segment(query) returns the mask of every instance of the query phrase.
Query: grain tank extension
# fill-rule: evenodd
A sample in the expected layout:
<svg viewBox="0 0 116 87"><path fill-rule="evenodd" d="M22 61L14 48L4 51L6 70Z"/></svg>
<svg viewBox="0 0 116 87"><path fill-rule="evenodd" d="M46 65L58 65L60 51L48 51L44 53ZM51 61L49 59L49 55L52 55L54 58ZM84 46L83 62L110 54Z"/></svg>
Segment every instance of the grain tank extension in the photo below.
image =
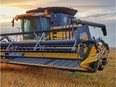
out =
<svg viewBox="0 0 116 87"><path fill-rule="evenodd" d="M106 28L104 24L95 23L78 19L74 16L77 12L77 10L71 8L63 7L47 7L43 8L39 8L32 10L27 11L26 14L18 15L14 18L13 17L12 26L14 26L14 22L19 20L21 25L21 32L11 33L0 34L1 39L0 40L1 50L0 54L1 58L1 63L14 64L28 65L31 66L48 67L62 69L75 70L86 71L90 71L103 70L105 64L106 66L107 62L107 55L109 51L109 47L107 43L99 37L97 40L95 37L92 37L90 31L89 26L94 27L98 27L95 29L100 29L104 36L108 35L107 34ZM11 39L11 37L15 37L15 38L20 37L20 41L18 38L18 41Z"/></svg>

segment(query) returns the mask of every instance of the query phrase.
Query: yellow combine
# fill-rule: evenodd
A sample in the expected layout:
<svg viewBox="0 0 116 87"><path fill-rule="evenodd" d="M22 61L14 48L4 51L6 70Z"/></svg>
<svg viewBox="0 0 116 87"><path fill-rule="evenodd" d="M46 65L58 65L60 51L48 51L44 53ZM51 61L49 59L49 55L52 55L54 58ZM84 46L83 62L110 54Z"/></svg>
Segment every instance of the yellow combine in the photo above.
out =
<svg viewBox="0 0 116 87"><path fill-rule="evenodd" d="M86 71L90 71L103 70L104 66L107 62L107 55L109 51L108 43L104 42L101 38L95 39L97 38L92 37L90 32L89 27L90 26L101 28L101 32L102 31L104 36L108 35L107 34L105 25L81 20L74 17L74 16L77 12L77 10L69 8L63 7L47 7L45 8L39 8L32 10L27 11L26 14L18 15L14 18L13 17L12 26L14 26L14 22L16 19L16 21L20 20L22 32L10 33L0 34L1 38L0 42L1 48L0 53L1 59L1 63L16 64L28 65L33 66L49 67L61 69L75 70ZM13 40L8 36L21 36L23 40L17 41ZM6 60L5 62L2 60Z"/></svg>

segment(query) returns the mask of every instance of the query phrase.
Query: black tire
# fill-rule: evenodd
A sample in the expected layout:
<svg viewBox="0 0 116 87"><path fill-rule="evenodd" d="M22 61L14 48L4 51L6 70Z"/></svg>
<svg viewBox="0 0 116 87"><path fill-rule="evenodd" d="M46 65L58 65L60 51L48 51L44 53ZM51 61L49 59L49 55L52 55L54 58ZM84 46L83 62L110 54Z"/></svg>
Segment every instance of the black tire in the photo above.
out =
<svg viewBox="0 0 116 87"><path fill-rule="evenodd" d="M98 70L101 71L105 68L101 65L99 65Z"/></svg>
<svg viewBox="0 0 116 87"><path fill-rule="evenodd" d="M108 62L107 58L103 58L102 61L102 65L106 65Z"/></svg>
<svg viewBox="0 0 116 87"><path fill-rule="evenodd" d="M91 68L95 70L99 69L98 68L98 61L95 62L94 61L91 65Z"/></svg>

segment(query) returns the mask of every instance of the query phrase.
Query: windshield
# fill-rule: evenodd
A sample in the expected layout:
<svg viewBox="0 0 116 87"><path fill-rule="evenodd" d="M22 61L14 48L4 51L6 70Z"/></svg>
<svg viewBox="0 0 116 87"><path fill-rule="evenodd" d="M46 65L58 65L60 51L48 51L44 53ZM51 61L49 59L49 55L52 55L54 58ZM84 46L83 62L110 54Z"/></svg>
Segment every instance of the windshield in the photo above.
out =
<svg viewBox="0 0 116 87"><path fill-rule="evenodd" d="M34 17L32 18L28 18L21 20L22 31L25 32L29 32L40 31L43 30L41 31L46 30L49 28L49 19L47 18L40 18ZM34 39L35 38L34 34L27 34L22 37L25 39ZM41 37L41 34L37 35Z"/></svg>

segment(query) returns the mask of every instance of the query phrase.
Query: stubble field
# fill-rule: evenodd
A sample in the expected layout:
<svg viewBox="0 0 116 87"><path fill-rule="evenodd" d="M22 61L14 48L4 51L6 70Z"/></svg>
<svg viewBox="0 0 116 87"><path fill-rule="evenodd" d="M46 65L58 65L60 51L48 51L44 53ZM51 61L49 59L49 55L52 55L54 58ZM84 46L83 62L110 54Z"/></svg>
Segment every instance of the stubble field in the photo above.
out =
<svg viewBox="0 0 116 87"><path fill-rule="evenodd" d="M44 68L36 67L27 66L11 65L1 64L1 71L0 69L1 76L0 74L1 80L1 87L116 87L116 54L115 49L113 49L110 51L109 58L109 63L106 65L104 70L102 71L98 71L94 73L78 72L73 72L67 71L48 68Z"/></svg>

